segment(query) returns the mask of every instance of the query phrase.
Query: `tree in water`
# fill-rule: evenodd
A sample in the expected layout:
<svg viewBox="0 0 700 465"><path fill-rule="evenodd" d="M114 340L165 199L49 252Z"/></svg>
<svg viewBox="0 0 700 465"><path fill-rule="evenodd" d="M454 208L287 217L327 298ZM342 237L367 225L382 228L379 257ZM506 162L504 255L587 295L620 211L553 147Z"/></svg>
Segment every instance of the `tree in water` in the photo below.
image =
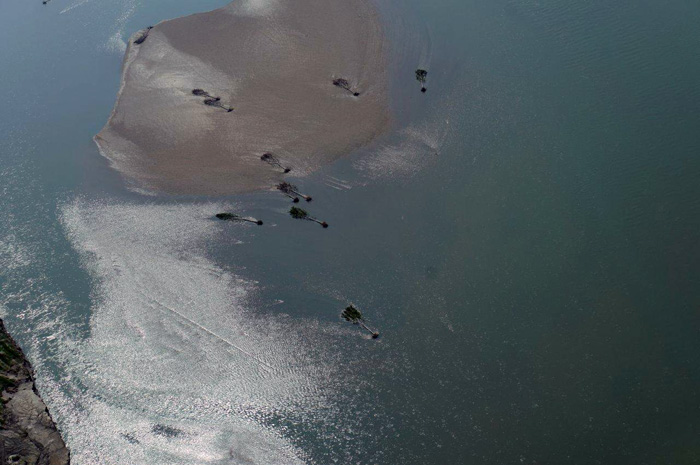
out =
<svg viewBox="0 0 700 465"><path fill-rule="evenodd" d="M356 97L360 95L360 93L352 90L349 83L346 79L343 78L333 79L333 85L334 85L341 88L346 90L351 93Z"/></svg>
<svg viewBox="0 0 700 465"><path fill-rule="evenodd" d="M421 69L417 69L415 72L416 79L421 83L421 89L422 93L427 91L425 84L427 77L428 72L425 70Z"/></svg>
<svg viewBox="0 0 700 465"><path fill-rule="evenodd" d="M225 213L219 213L215 215L218 219L226 221L237 221L250 222L259 225L263 225L263 221L250 217L243 217L239 215L231 213Z"/></svg>
<svg viewBox="0 0 700 465"><path fill-rule="evenodd" d="M297 186L291 184L286 182L283 182L279 184L278 183L277 188L288 196L294 199L296 195L304 198L308 202L312 201L312 197L299 192ZM294 203L298 203L298 199L294 202Z"/></svg>
<svg viewBox="0 0 700 465"><path fill-rule="evenodd" d="M282 183L277 186L278 190L282 191L286 196L292 199L293 203L299 203L299 199L294 193L289 190L285 188L282 186L288 183Z"/></svg>
<svg viewBox="0 0 700 465"><path fill-rule="evenodd" d="M208 98L204 100L204 104L210 106L218 107L223 109L227 111L228 112L232 112L234 108L230 107L227 107L220 102L220 98L218 97L214 97L216 98Z"/></svg>
<svg viewBox="0 0 700 465"><path fill-rule="evenodd" d="M310 216L308 214L305 210L295 207L291 207L289 212L292 217L296 219L300 219L312 221L322 225L323 228L327 228L328 224Z"/></svg>
<svg viewBox="0 0 700 465"><path fill-rule="evenodd" d="M288 167L284 167L281 163L275 156L270 153L266 153L261 156L261 160L266 162L270 164L271 165L279 167L279 168L283 169L284 173L289 173L292 169Z"/></svg>
<svg viewBox="0 0 700 465"><path fill-rule="evenodd" d="M372 338L376 339L379 337L379 333L376 331L369 328L366 324L362 314L355 306L351 304L342 312L341 316L347 321L360 326L368 331L372 334Z"/></svg>

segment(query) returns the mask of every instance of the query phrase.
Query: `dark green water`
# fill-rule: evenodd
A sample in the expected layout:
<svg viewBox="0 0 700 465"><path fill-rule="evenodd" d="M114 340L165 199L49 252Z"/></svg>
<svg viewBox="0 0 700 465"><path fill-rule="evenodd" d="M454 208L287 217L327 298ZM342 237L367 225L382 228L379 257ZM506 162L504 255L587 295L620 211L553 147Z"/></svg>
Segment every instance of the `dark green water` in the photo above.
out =
<svg viewBox="0 0 700 465"><path fill-rule="evenodd" d="M66 431L77 463L124 463L127 452L135 463L297 463L283 455L261 456L258 425L277 436L307 463L410 464L600 463L607 464L700 464L700 246L700 115L699 3L689 2L444 1L380 2L393 48L392 74L396 129L379 142L297 184L315 197L308 211L332 224L328 230L286 217L287 202L273 192L226 199L153 198L125 192L89 141L107 118L118 86L119 54L103 46L121 16L123 35L161 19L218 6L177 2L107 4L95 0L58 15L69 4L54 0L46 6L9 1L0 4L1 101L10 102L0 110L2 198L2 300L8 324L35 362L50 408ZM219 286L191 271L204 262L187 256L190 241L211 266L256 284L247 288L243 327L234 308L225 310ZM152 302L174 309L268 363L275 377L248 370L215 371L235 355L206 333L156 312ZM265 220L265 228L223 227L207 218L225 202ZM355 302L383 334L378 341L368 340L337 317L347 302ZM182 429L187 434L165 440L152 433L158 422ZM153 365L150 373L133 364L139 354L123 353L133 341ZM428 92L422 95L412 75L418 65L429 69ZM231 418L243 417L258 426L245 429ZM114 275L100 264L116 262Z"/></svg>

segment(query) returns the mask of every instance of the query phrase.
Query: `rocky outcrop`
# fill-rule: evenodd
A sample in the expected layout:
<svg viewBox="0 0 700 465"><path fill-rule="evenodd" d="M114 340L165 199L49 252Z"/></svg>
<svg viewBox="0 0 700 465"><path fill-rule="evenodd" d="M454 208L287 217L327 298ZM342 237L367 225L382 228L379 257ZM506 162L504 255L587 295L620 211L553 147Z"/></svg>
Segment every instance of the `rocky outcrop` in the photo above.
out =
<svg viewBox="0 0 700 465"><path fill-rule="evenodd" d="M35 465L65 465L70 463L70 454L34 384L33 370L19 347L8 334L1 319L0 322L0 386L2 390L2 405L0 405L0 464Z"/></svg>

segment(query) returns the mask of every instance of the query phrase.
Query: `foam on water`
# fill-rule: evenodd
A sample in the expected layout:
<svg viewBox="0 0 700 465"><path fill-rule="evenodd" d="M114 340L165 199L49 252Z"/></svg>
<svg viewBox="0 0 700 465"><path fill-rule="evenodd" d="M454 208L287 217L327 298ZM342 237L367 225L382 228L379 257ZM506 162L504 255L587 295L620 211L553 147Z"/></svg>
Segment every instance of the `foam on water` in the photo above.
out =
<svg viewBox="0 0 700 465"><path fill-rule="evenodd" d="M420 127L412 126L401 130L401 139L397 143L384 145L374 152L358 160L354 164L355 168L365 173L370 179L391 178L405 178L415 174L437 157L449 129L449 120L436 123L427 123Z"/></svg>
<svg viewBox="0 0 700 465"><path fill-rule="evenodd" d="M79 0L75 2L74 2L70 5L62 10L61 10L59 14L64 14L76 8L84 5L90 1L91 0Z"/></svg>
<svg viewBox="0 0 700 465"><path fill-rule="evenodd" d="M124 42L122 38L126 36L125 30L127 23L134 14L138 5L137 0L123 0L120 4L121 10L118 17L114 21L108 41L106 43L106 48L109 50L114 50L111 48L115 45L114 41L116 36L120 42ZM125 43L122 52L126 50ZM86 3L91 0L85 0Z"/></svg>
<svg viewBox="0 0 700 465"><path fill-rule="evenodd" d="M126 53L127 45L122 36L120 32L116 32L107 40L106 48L109 52L122 54Z"/></svg>

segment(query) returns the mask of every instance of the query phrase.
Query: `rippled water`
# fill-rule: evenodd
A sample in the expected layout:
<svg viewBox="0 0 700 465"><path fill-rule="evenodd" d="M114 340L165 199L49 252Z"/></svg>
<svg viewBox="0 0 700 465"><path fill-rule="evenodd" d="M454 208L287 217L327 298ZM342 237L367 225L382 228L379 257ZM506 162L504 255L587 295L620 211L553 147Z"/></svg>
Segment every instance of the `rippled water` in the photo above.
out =
<svg viewBox="0 0 700 465"><path fill-rule="evenodd" d="M37 370L38 385L67 440L76 464L511 463L698 463L700 344L698 147L700 5L685 1L631 3L500 0L485 2L378 1L392 45L394 131L388 137L313 176L293 181L315 198L307 210L331 224L328 230L289 218L287 200L273 192L225 198L148 197L128 190L100 157L91 140L109 115L118 87L121 56L130 33L162 19L218 7L225 2L53 0L45 6L38 2L0 1L0 135L0 310ZM338 317L347 302L356 303L383 334L375 341ZM265 220L264 227L216 222L211 215L231 208ZM428 93L422 95L412 73L418 65L429 70Z"/></svg>

